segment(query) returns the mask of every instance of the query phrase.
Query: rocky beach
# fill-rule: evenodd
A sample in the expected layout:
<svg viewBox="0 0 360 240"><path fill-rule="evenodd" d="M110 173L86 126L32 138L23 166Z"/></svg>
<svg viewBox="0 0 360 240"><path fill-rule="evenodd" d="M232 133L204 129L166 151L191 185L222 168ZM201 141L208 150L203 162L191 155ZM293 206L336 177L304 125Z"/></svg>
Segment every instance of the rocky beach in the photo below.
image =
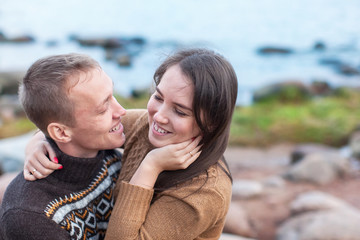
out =
<svg viewBox="0 0 360 240"><path fill-rule="evenodd" d="M294 143L290 142L269 144L262 146L229 145L225 153L233 178L233 198L221 240L249 239L260 240L360 240L360 196L357 192L360 188L360 131L354 130L346 140L346 144L340 148L319 143ZM5 188L15 175L22 170L25 146L29 139L33 135L33 131L27 131L27 133L0 139L0 201ZM1 90L0 105L0 117L2 126L24 117L16 95L20 72L7 72L0 75ZM302 84L291 82L267 86L255 92L256 100L261 102L274 96L282 96L284 87L295 86L307 96L309 92ZM329 94L330 90L326 84L317 84L312 86L312 92L319 96Z"/></svg>
<svg viewBox="0 0 360 240"><path fill-rule="evenodd" d="M319 143L294 143L290 141L279 143L274 140L274 144L230 145L224 155L228 161L233 177L233 198L221 240L329 240L360 240L360 196L358 192L360 185L360 132L355 129L346 139L341 141L346 143L341 147L336 147ZM4 126L25 117L17 97L17 91L18 83L25 72L19 71L8 71L0 73L0 124L3 130L0 142L0 201L5 188L15 175L22 170L25 145L33 134L32 127L23 129L19 134L9 133ZM289 80L282 83L270 84L261 88L254 92L254 102L272 101L278 97L282 102L291 101L306 101L309 96L314 99L333 94L334 90L325 82L315 82L310 87L298 81ZM117 41L113 39L80 40L84 45L101 45L105 49L111 46L116 48L123 44L144 44L139 39L126 42ZM270 51L262 54L279 54L275 48ZM132 96L136 98L139 93L134 91ZM352 75L358 76L358 72L352 71ZM5 134L16 135L12 137Z"/></svg>
<svg viewBox="0 0 360 240"><path fill-rule="evenodd" d="M284 0L253 2L232 0L217 5L204 0L175 2L145 1L136 1L125 4L116 0L108 3L96 1L81 2L66 0L55 3L41 0L37 3L25 1L5 1L0 7L0 201L7 185L23 168L25 145L33 134L34 126L27 121L17 98L18 83L32 62L45 55L73 52L80 52L88 54L98 61L113 80L116 94L122 95L127 102L135 101L149 91L152 75L162 56L181 47L198 46L216 49L233 63L239 79L238 107L235 114L231 142L225 153L233 178L233 192L232 201L221 240L360 240L360 53L358 21L360 10L357 0L342 1L308 0L297 3ZM356 92L349 95L349 90Z"/></svg>
<svg viewBox="0 0 360 240"><path fill-rule="evenodd" d="M247 239L266 240L290 240L294 239L305 240L357 240L360 236L360 196L358 192L360 188L360 162L352 156L348 148L335 148L319 144L277 144L266 148L252 147L238 147L230 146L226 151L225 155L233 176L233 198L221 240L243 240ZM0 163L7 171L0 176L0 195L2 194L6 185L18 171L22 169L25 144L33 134L32 132L22 136L0 140Z"/></svg>

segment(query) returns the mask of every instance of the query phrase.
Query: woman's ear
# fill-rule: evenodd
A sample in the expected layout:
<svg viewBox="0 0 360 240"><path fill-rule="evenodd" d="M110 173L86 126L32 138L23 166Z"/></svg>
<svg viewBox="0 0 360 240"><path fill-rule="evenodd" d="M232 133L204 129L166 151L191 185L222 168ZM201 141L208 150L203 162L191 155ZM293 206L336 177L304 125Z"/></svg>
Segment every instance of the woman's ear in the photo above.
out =
<svg viewBox="0 0 360 240"><path fill-rule="evenodd" d="M69 142L71 139L71 131L66 125L59 123L53 122L48 125L47 130L49 134L50 137L55 141L65 143Z"/></svg>

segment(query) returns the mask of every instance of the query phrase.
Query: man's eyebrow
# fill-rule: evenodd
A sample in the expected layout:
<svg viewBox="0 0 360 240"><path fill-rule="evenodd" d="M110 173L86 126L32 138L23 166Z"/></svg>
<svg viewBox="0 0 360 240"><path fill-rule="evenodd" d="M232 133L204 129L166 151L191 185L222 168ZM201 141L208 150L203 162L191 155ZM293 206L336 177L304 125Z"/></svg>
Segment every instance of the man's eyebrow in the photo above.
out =
<svg viewBox="0 0 360 240"><path fill-rule="evenodd" d="M180 107L181 108L185 109L192 112L193 111L192 108L186 106L182 104L174 102L175 105ZM163 95L159 88L157 87L156 86L156 90L162 97Z"/></svg>

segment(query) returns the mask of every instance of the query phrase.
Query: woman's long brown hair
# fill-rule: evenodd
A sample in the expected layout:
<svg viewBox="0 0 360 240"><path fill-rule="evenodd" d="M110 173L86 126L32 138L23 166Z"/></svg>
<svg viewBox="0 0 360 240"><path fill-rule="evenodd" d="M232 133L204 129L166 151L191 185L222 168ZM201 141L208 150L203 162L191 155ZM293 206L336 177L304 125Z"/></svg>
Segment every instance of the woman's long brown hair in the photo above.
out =
<svg viewBox="0 0 360 240"><path fill-rule="evenodd" d="M227 169L221 167L232 181L231 175L223 155L228 144L229 135L232 116L236 102L238 85L236 75L234 70L230 63L222 56L210 50L204 49L188 49L186 50L181 50L169 57L159 66L154 75L154 80L157 86L161 81L162 77L169 67L179 65L183 73L192 83L194 87L193 106L193 112L196 122L200 129L202 134L202 152L198 159L185 170L169 171L165 171L160 174L155 185L156 190L161 191L186 181L194 177L207 170L210 166L222 161L225 163Z"/></svg>

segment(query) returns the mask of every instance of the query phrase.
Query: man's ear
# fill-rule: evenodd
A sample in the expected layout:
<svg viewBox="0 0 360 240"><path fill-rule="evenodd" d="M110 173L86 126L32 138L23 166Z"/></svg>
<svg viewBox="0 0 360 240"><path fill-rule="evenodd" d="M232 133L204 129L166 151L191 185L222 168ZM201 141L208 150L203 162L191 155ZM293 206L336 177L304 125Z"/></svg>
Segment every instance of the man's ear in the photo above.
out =
<svg viewBox="0 0 360 240"><path fill-rule="evenodd" d="M59 123L53 122L48 125L47 130L49 134L50 137L55 141L65 143L69 142L71 139L71 131L66 125Z"/></svg>

